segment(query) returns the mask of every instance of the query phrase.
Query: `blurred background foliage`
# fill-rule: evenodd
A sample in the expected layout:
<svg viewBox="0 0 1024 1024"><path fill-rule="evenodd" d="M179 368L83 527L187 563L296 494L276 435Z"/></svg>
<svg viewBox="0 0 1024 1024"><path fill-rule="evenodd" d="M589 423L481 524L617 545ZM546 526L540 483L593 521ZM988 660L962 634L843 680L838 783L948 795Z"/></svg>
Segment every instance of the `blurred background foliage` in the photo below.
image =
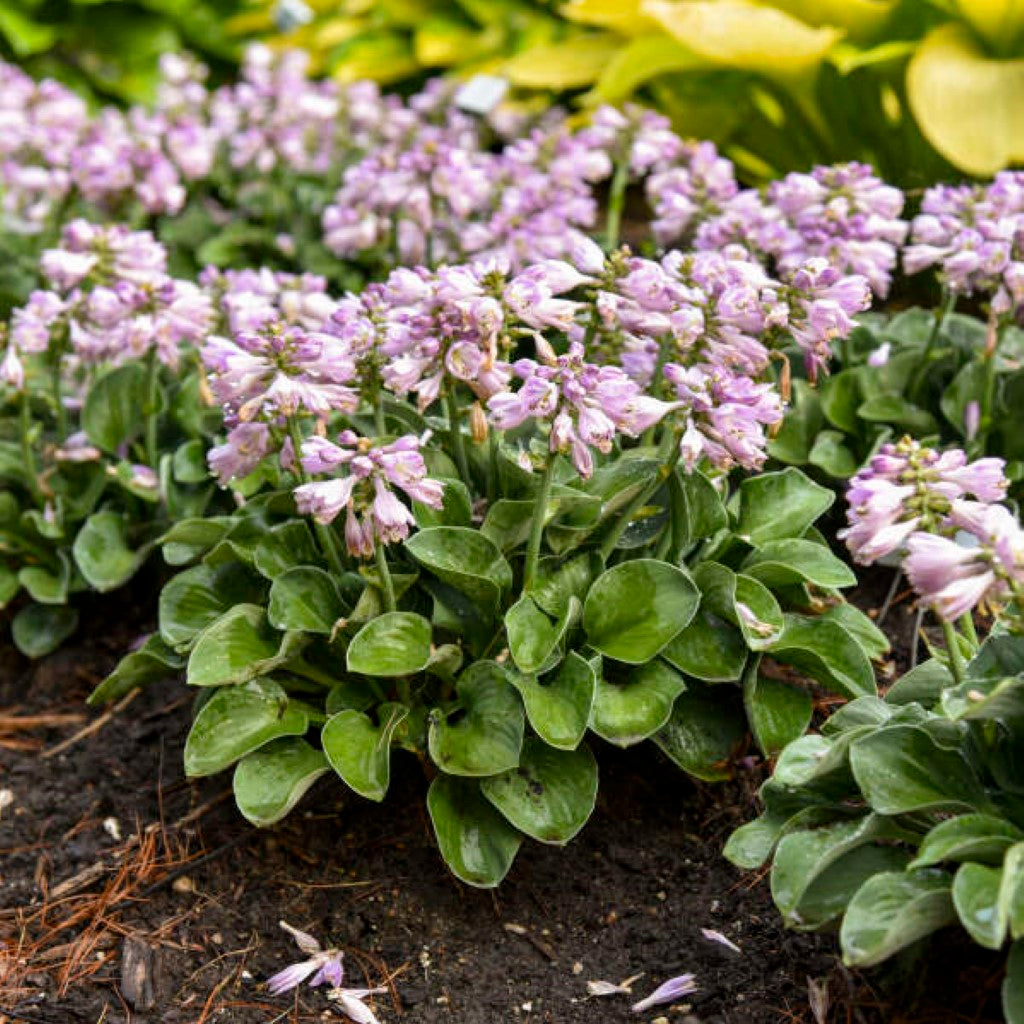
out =
<svg viewBox="0 0 1024 1024"><path fill-rule="evenodd" d="M908 188L961 174L984 176L1024 159L1024 0L523 0L105 0L1 0L0 35L7 55L38 73L52 74L105 98L144 99L152 92L156 55L180 47L193 49L223 75L246 41L259 38L277 47L299 46L311 52L314 72L348 82L368 76L390 87L410 90L437 73L503 75L513 83L515 102L540 106L555 98L583 107L635 98L662 109L684 135L713 139L752 182L818 162L859 159L873 163L885 177Z"/></svg>

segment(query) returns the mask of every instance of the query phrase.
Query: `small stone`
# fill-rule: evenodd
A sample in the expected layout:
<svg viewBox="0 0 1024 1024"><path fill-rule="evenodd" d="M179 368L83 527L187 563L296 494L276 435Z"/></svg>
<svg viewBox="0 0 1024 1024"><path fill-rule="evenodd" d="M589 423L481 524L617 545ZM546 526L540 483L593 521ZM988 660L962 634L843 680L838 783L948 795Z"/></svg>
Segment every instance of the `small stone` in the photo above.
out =
<svg viewBox="0 0 1024 1024"><path fill-rule="evenodd" d="M103 819L102 826L105 832L116 842L120 842L122 837L120 824L117 818L111 816Z"/></svg>
<svg viewBox="0 0 1024 1024"><path fill-rule="evenodd" d="M533 1007L532 1001L527 1001L521 1004L521 1008L523 1011L528 1013L532 1011Z"/></svg>
<svg viewBox="0 0 1024 1024"><path fill-rule="evenodd" d="M579 975L583 973L584 967L581 961L575 961L572 966L571 970L573 975Z"/></svg>
<svg viewBox="0 0 1024 1024"><path fill-rule="evenodd" d="M183 875L173 880L171 887L173 891L182 894L189 894L195 892L195 884L189 875Z"/></svg>

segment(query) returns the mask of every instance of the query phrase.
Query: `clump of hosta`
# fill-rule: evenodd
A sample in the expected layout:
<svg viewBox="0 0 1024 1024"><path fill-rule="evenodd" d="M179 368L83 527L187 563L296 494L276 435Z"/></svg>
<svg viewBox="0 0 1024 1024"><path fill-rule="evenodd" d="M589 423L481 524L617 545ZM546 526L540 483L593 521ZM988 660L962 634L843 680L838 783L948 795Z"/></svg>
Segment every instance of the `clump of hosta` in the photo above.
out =
<svg viewBox="0 0 1024 1024"><path fill-rule="evenodd" d="M187 742L186 771L201 776L233 766L237 805L257 825L279 820L320 776L331 771L358 793L377 801L387 794L393 750L409 750L432 767L428 806L442 854L456 875L476 885L497 884L524 837L564 844L583 826L594 805L598 775L588 733L625 747L651 738L684 769L705 780L724 779L750 728L766 755L805 729L811 712L809 691L757 673L762 655L799 666L820 683L851 696L875 691L871 659L885 642L838 594L854 578L811 530L833 495L794 470L760 475L766 434L782 413L770 355L793 342L823 360L826 343L850 328L849 312L818 279L783 285L740 256L640 260L603 251L581 235L562 259L546 258L522 267L503 257L431 268L397 268L383 281L332 300L314 282L264 274L205 274L218 328L201 346L206 388L221 410L226 436L209 453L210 466L239 505L232 516L181 520L163 538L166 559L184 568L162 592L159 636L125 660L95 695L102 700L167 671L168 662L186 658L188 683L209 689ZM835 303L848 319L812 316L814 302ZM654 346L649 367L636 358Z"/></svg>
<svg viewBox="0 0 1024 1024"><path fill-rule="evenodd" d="M911 522L904 568L923 600L947 618L985 598L998 613L988 637L979 646L972 623L964 622L961 634L947 630L947 648L895 681L882 699L866 695L839 708L815 733L793 741L781 751L773 775L762 788L763 815L733 833L724 852L745 869L770 862L772 895L788 926L801 929L838 928L844 961L851 967L873 967L947 926L961 927L981 947L1009 952L1001 994L1007 1021L1015 1021L1024 991L1024 925L1019 908L1024 876L1024 826L1014 762L1024 736L1024 620L1020 599L1024 531L1007 508L995 502L1006 486L994 459L968 463L961 452L938 453L905 441L879 456L870 473L861 474L858 519L881 509L905 531Z"/></svg>

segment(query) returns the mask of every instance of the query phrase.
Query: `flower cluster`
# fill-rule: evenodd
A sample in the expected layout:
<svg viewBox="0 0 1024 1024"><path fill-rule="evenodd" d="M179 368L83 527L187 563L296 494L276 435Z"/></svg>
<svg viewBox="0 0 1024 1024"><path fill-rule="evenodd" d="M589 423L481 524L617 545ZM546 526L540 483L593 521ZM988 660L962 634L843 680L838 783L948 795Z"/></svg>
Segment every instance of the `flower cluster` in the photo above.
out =
<svg viewBox="0 0 1024 1024"><path fill-rule="evenodd" d="M988 185L937 186L926 190L919 215L913 219L911 242L903 252L904 267L908 273L914 273L936 265L944 285L954 296L980 295L990 302L992 312L998 316L1011 315L1018 318L1024 306L1024 172L1000 172Z"/></svg>
<svg viewBox="0 0 1024 1024"><path fill-rule="evenodd" d="M955 619L986 598L995 599L1024 587L1024 532L1013 515L998 502L1005 497L1008 485L1001 458L981 458L970 463L962 450L937 451L907 437L898 443L885 445L853 479L847 494L849 526L838 535L845 540L856 561L866 565L895 553L902 557L904 570L922 601L946 620Z"/></svg>
<svg viewBox="0 0 1024 1024"><path fill-rule="evenodd" d="M300 512L311 515L322 524L332 523L343 510L346 514L344 533L347 549L355 557L373 557L376 542L386 545L404 540L415 523L412 513L397 497L393 488L399 489L411 499L438 510L443 506L443 484L427 476L427 468L420 450L423 440L408 434L388 443L361 438L352 430L339 433L337 444L321 437L312 437L303 442L301 463L306 473L315 476L342 473L327 480L317 480L299 485L294 494Z"/></svg>
<svg viewBox="0 0 1024 1024"><path fill-rule="evenodd" d="M172 368L177 367L182 346L201 341L213 322L212 302L195 283L168 276L166 249L148 232L133 232L119 225L101 226L77 219L63 229L60 246L42 253L41 271L50 289L34 291L26 305L14 311L7 358L11 364L22 356L46 352L53 343L65 344L72 359L71 365L118 364L154 350L159 361Z"/></svg>

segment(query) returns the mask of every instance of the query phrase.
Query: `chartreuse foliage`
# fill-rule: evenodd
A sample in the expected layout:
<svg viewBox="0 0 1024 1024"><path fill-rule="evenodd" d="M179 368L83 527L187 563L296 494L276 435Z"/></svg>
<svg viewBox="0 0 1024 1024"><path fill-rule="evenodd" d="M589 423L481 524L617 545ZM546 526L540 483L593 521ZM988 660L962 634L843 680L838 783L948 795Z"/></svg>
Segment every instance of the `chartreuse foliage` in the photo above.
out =
<svg viewBox="0 0 1024 1024"><path fill-rule="evenodd" d="M1024 394L1024 333L1014 323L994 325L941 305L933 310L913 308L893 314L871 313L860 316L860 325L837 351L839 369L815 389L800 381L794 382L793 402L782 428L768 449L778 462L817 469L836 481L847 479L883 444L908 434L929 444L963 447L971 456L992 455L1005 459L1007 476L1016 483L1024 473L1024 435L1018 428L1018 416Z"/></svg>
<svg viewBox="0 0 1024 1024"><path fill-rule="evenodd" d="M182 519L161 538L165 559L182 568L160 595L159 635L125 660L92 698L103 701L182 665L201 697L184 756L188 774L206 775L232 767L238 808L255 824L268 825L285 815L319 777L332 772L361 797L384 800L396 751L409 751L431 766L428 806L441 852L455 875L473 885L494 886L504 877L523 838L564 845L583 827L594 806L598 783L594 737L624 747L652 739L671 760L699 779L723 779L749 732L767 755L804 734L812 702L804 687L759 674L759 659L766 653L846 698L874 698L872 658L885 643L871 624L838 595L854 578L812 527L834 497L795 468L748 478L730 492L698 472L676 474L637 509L634 503L658 468L653 451L640 446L609 459L584 483L557 462L533 585L523 585L528 528L540 482L498 449L498 493L476 526L462 500L419 511L419 530L386 554L397 610L389 611L379 564L341 572L330 569L306 520L298 518L288 491L260 491L230 517ZM440 475L455 468L439 448L428 459ZM451 475L445 485L457 496L463 489Z"/></svg>
<svg viewBox="0 0 1024 1024"><path fill-rule="evenodd" d="M733 834L724 852L734 863L750 869L770 860L772 895L789 926L811 930L839 922L843 957L850 966L873 966L942 927L958 924L979 944L990 949L1010 948L1002 1006L1010 1024L1024 1020L1024 811L1019 765L1024 742L1024 638L996 628L969 662L962 682L956 684L943 656L924 663L900 679L882 699L869 695L849 702L822 725L821 735L805 735L783 748L774 773L761 790L765 813Z"/></svg>

